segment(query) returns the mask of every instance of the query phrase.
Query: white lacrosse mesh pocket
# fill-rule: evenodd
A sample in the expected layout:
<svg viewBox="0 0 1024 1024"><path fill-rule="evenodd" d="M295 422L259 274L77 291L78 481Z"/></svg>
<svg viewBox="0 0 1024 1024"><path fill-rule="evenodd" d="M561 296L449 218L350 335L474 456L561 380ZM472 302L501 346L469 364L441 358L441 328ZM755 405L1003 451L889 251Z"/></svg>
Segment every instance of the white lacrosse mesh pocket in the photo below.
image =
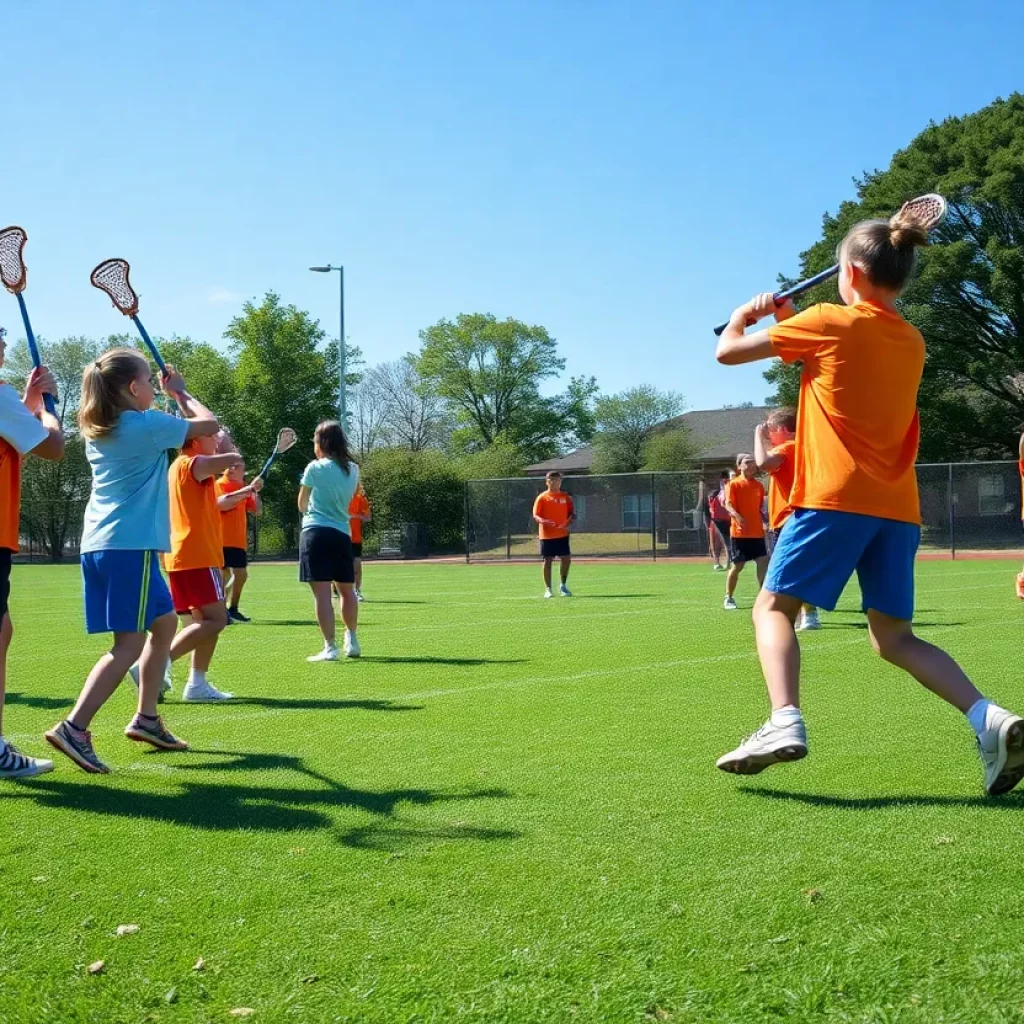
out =
<svg viewBox="0 0 1024 1024"><path fill-rule="evenodd" d="M122 259L111 259L100 264L91 272L90 281L95 287L105 292L111 299L115 307L126 316L133 316L139 311L138 297L129 281L129 263Z"/></svg>
<svg viewBox="0 0 1024 1024"><path fill-rule="evenodd" d="M22 254L27 238L26 232L21 227L11 226L0 231L0 280L9 292L16 294L23 290L26 284L27 270L23 260Z"/></svg>

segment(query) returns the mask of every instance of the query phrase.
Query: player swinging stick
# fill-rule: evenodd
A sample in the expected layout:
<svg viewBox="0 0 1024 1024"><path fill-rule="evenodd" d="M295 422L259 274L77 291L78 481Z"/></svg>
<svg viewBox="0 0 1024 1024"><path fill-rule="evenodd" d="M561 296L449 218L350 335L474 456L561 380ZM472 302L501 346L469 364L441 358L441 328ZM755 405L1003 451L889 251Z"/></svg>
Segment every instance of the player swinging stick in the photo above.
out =
<svg viewBox="0 0 1024 1024"><path fill-rule="evenodd" d="M809 751L799 703L800 651L792 625L804 601L832 610L853 572L858 573L872 646L884 659L908 672L927 688L963 713L976 735L988 795L1006 794L1024 778L1024 719L987 700L950 656L913 634L914 564L920 537L920 510L915 467L919 438L917 395L925 360L924 338L900 314L895 302L915 269L915 247L928 243L927 219L914 213L912 202L889 220L862 221L850 230L840 246L839 291L845 305L820 304L797 314L789 302L777 310L773 294L763 293L735 310L720 339L716 356L721 363L740 364L773 357L803 364L797 428L796 471L791 500L794 511L781 536L753 616L760 660L772 706L771 716L757 732L717 762L719 769L739 774L755 774L776 763L800 759ZM746 336L744 329L774 312L777 325Z"/></svg>

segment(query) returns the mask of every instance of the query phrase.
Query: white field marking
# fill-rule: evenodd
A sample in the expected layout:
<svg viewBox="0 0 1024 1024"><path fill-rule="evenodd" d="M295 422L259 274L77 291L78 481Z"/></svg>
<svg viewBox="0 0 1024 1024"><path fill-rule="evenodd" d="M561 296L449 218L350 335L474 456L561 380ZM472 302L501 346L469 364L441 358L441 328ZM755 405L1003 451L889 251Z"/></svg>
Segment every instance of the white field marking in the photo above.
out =
<svg viewBox="0 0 1024 1024"><path fill-rule="evenodd" d="M517 679L501 679L466 687L439 689L381 696L353 695L339 695L336 699L345 701L378 700L394 704L448 696L468 695L487 690L510 689L542 684L568 684L590 679L611 677L622 674L664 671L688 666L743 661L757 658L756 648L747 651L637 664L633 663L612 668L588 670L581 673L524 677ZM315 713L322 714L324 709L312 708L291 708L248 710L232 713L228 702L222 713L200 713L187 719L185 727L226 722L264 721L269 717ZM823 652L852 646L869 644L866 635L833 642L813 642L801 647L801 656L805 658ZM123 733L123 729L111 727L94 730L93 736L112 737ZM11 741L18 743L37 738L37 733L22 733L8 736ZM991 623L987 621L958 629L992 629Z"/></svg>

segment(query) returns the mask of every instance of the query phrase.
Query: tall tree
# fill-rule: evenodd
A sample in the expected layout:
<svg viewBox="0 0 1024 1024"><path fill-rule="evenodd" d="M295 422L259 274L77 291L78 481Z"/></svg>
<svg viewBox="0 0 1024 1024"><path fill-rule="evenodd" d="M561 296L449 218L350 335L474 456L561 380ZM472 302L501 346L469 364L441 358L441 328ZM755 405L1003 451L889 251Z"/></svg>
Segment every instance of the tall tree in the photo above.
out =
<svg viewBox="0 0 1024 1024"><path fill-rule="evenodd" d="M594 471L600 473L639 472L645 465L645 447L658 430L669 420L681 414L685 407L683 396L671 391L661 391L648 384L602 398L597 401L595 413L597 429L594 439L595 452Z"/></svg>
<svg viewBox="0 0 1024 1024"><path fill-rule="evenodd" d="M801 255L801 277L819 271L833 262L836 245L856 220L891 215L908 197L934 191L945 195L950 205L948 218L934 233L936 244L921 252L920 270L900 300L901 312L923 332L928 348L920 399L922 423L922 460L1006 457L1015 449L1015 431L1024 417L1024 394L1014 381L1024 369L1024 95L1014 94L969 115L931 125L894 156L887 170L868 173L857 184L857 201L843 203L835 214L824 216L822 237ZM798 369L773 366L766 374L778 401L793 402L797 391ZM808 294L807 303L838 300L834 281Z"/></svg>
<svg viewBox="0 0 1024 1024"><path fill-rule="evenodd" d="M67 427L72 427L80 399L82 378L85 365L98 357L103 347L95 340L80 336L73 336L61 339L52 345L40 337L39 343L43 359L56 379L59 394L58 417ZM26 340L21 339L12 348L5 360L4 373L6 380L20 392L23 388L33 368Z"/></svg>
<svg viewBox="0 0 1024 1024"><path fill-rule="evenodd" d="M565 413L556 399L541 396L540 385L564 370L565 361L558 355L557 344L544 328L510 318L500 321L491 314L460 314L454 321L444 320L420 332L421 348L413 363L425 386L452 405L462 429L456 440L467 450L483 449L502 437L515 446L528 458L543 458L557 451L566 427Z"/></svg>
<svg viewBox="0 0 1024 1024"><path fill-rule="evenodd" d="M424 382L417 371L414 357L408 356L399 360L378 364L366 372L362 384L373 389L382 399L384 407L384 435L386 444L415 451L442 446L450 433L451 427L447 403L435 390Z"/></svg>

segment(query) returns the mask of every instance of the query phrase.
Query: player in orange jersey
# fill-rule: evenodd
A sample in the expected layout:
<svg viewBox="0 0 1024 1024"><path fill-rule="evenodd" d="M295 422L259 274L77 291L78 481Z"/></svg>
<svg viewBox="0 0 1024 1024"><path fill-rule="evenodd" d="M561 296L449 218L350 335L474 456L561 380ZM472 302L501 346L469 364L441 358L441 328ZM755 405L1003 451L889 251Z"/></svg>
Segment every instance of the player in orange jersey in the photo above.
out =
<svg viewBox="0 0 1024 1024"><path fill-rule="evenodd" d="M248 486L244 482L244 462L238 461L215 481L215 486L222 527L224 592L227 599L227 613L229 623L250 623L250 619L239 611L240 598L248 578L247 533L248 528L247 517L250 513L257 517L262 514L262 503L259 494L263 486L263 480L257 476Z"/></svg>
<svg viewBox="0 0 1024 1024"><path fill-rule="evenodd" d="M362 590L363 567L362 562L363 528L364 523L370 522L372 517L370 504L361 481L349 507L349 514L355 578L354 593L358 603L365 600Z"/></svg>
<svg viewBox="0 0 1024 1024"><path fill-rule="evenodd" d="M743 453L737 457L738 474L725 486L723 503L731 518L731 562L726 579L726 595L723 606L727 610L737 610L734 595L739 575L750 560L755 563L758 586L762 585L769 560L761 512L766 490L757 478L757 466L754 455Z"/></svg>
<svg viewBox="0 0 1024 1024"><path fill-rule="evenodd" d="M191 653L191 669L182 699L189 702L208 703L230 699L232 694L217 690L206 677L220 634L228 622L222 581L223 541L221 517L216 494L216 478L240 461L237 451L217 455L218 437L208 436L187 441L169 471L171 550L165 560L170 590L176 614L192 619L175 637L170 652L172 662Z"/></svg>
<svg viewBox="0 0 1024 1024"><path fill-rule="evenodd" d="M839 292L845 305L819 304L797 313L790 304L776 310L773 294L763 293L735 310L718 344L717 359L731 365L775 357L802 365L791 516L782 534L754 612L758 651L772 708L770 719L736 749L717 760L719 769L740 774L755 774L776 763L800 759L808 754L806 731L799 705L799 648L792 625L804 602L832 610L852 574L858 574L872 645L883 658L914 676L921 684L963 713L976 736L988 795L1007 793L1024 778L1024 719L986 699L949 655L913 634L914 564L920 538L920 508L915 467L919 440L917 395L925 360L925 342L919 331L901 317L896 301L914 271L916 246L927 243L927 228L903 210L891 219L859 222L846 235L839 249ZM746 335L744 329L774 312L777 325ZM927 736L912 744L899 736L912 752L932 749Z"/></svg>
<svg viewBox="0 0 1024 1024"><path fill-rule="evenodd" d="M782 528L793 512L789 500L795 473L795 441L796 413L791 409L775 409L769 416L764 424L760 424L755 431L754 452L759 471L769 474L769 526L773 551L778 542ZM817 609L810 605L804 605L795 625L796 632L820 630L821 626Z"/></svg>
<svg viewBox="0 0 1024 1024"><path fill-rule="evenodd" d="M0 778L15 778L42 774L53 769L53 761L25 756L2 737L2 713L5 694L7 653L13 636L13 628L8 608L12 559L19 547L19 525L22 456L29 454L48 460L58 460L64 456L64 439L60 423L45 410L43 394L57 395L55 380L47 368L41 367L30 374L23 398L12 387L0 380ZM3 366L6 350L5 331L0 327L0 367Z"/></svg>
<svg viewBox="0 0 1024 1024"><path fill-rule="evenodd" d="M544 598L552 598L552 563L555 558L560 559L560 583L559 592L562 597L571 597L567 582L571 564L570 529L575 519L574 505L571 496L561 490L562 478L560 473L551 470L545 477L547 489L538 496L534 504L533 516L539 527L545 589Z"/></svg>
<svg viewBox="0 0 1024 1024"><path fill-rule="evenodd" d="M1022 528L1024 528L1024 434L1022 434L1019 443L1019 460L1018 465L1022 480ZM1019 599L1024 600L1024 569L1016 576L1016 594Z"/></svg>

